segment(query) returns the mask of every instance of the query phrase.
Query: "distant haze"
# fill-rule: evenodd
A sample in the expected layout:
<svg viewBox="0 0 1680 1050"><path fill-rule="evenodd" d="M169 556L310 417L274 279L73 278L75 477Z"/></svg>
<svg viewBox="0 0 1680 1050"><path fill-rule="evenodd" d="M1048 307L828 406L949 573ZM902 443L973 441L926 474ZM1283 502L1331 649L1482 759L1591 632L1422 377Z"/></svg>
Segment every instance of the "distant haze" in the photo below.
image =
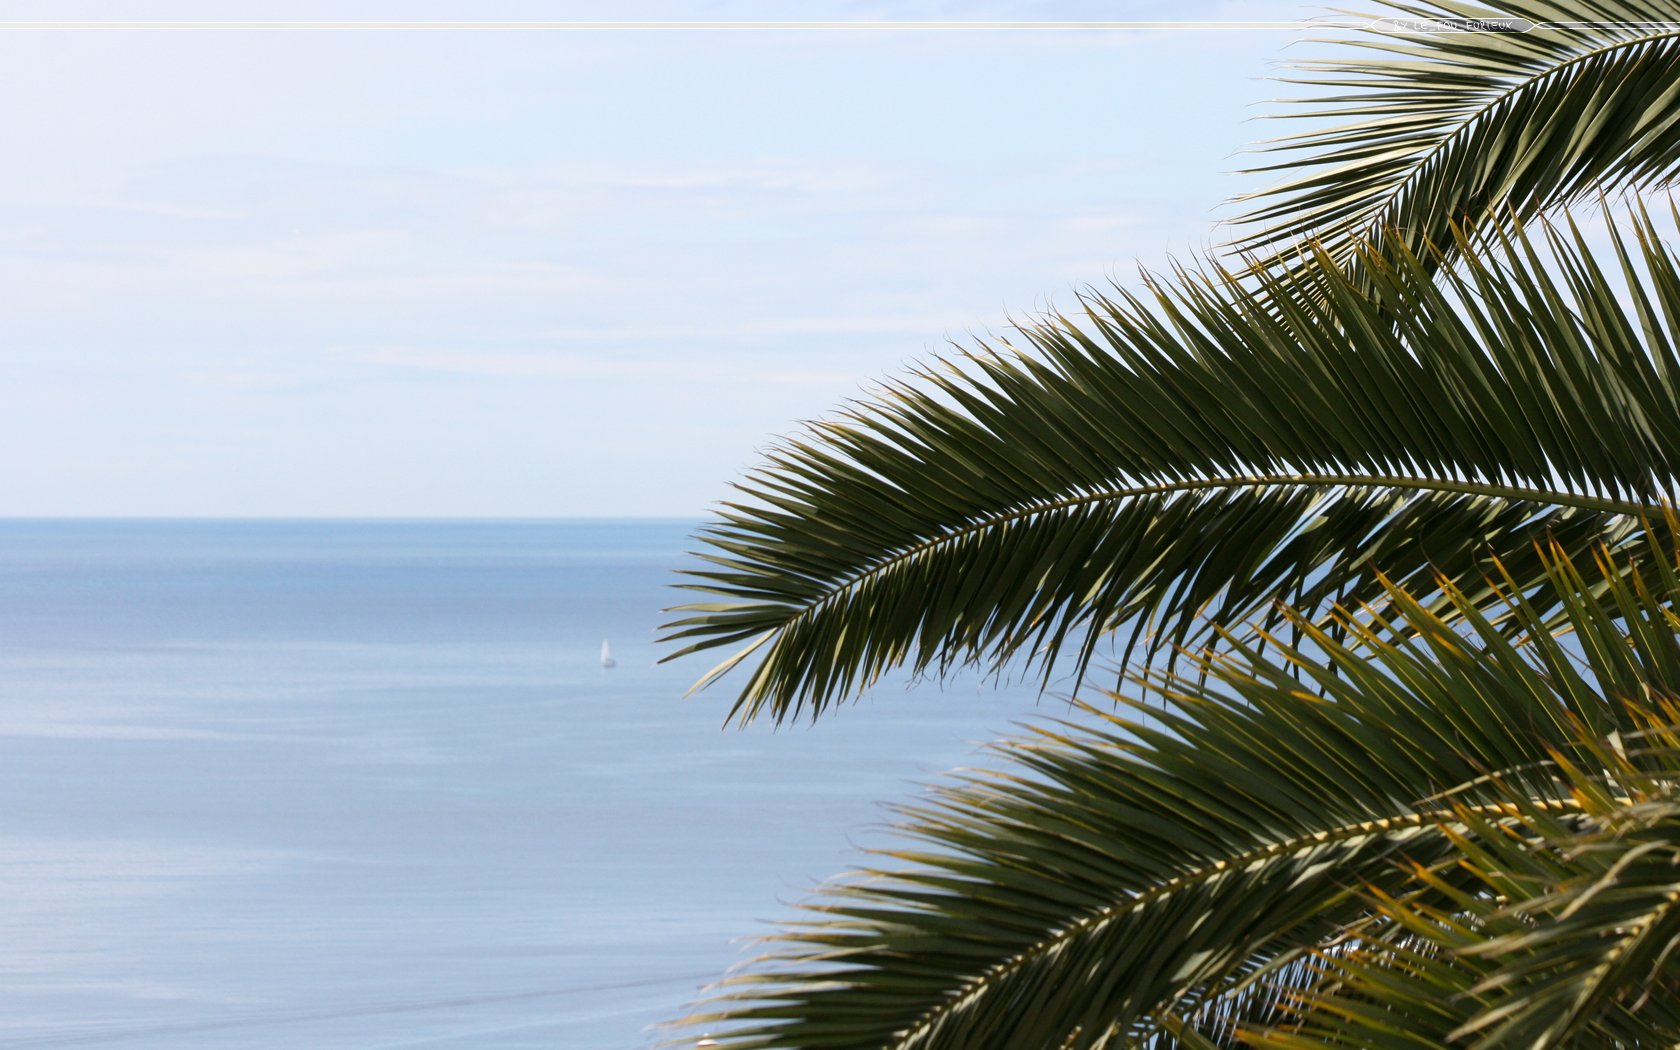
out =
<svg viewBox="0 0 1680 1050"><path fill-rule="evenodd" d="M0 93L8 160L1 168L0 515L243 516L696 516L718 499L773 438L867 390L868 382L1050 304L1071 305L1071 290L1212 246L1223 200L1260 182L1232 175L1244 144L1279 130L1250 120L1280 88L1262 81L1301 33L1266 29L1004 30L30 29L0 28ZM238 19L1291 19L1321 12L1291 2L1003 3L355 4L238 5ZM9 3L9 19L228 19L228 6L160 3Z"/></svg>

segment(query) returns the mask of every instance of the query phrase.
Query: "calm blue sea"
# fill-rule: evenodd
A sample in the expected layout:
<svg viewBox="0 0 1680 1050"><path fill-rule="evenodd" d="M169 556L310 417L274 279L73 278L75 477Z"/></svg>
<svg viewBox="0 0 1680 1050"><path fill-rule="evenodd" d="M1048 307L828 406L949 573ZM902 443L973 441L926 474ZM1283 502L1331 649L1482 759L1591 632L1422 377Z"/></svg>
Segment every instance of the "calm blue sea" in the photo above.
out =
<svg viewBox="0 0 1680 1050"><path fill-rule="evenodd" d="M562 1048L631 1050L666 1037L650 1026L675 1016L816 883L858 861L857 845L882 842L883 801L901 800L1037 709L1030 688L895 686L813 728L722 730L729 684L685 700L682 693L714 660L657 665L656 632L692 522L213 522L0 520L0 1046L166 1048ZM618 667L600 667L601 641L610 639Z"/></svg>

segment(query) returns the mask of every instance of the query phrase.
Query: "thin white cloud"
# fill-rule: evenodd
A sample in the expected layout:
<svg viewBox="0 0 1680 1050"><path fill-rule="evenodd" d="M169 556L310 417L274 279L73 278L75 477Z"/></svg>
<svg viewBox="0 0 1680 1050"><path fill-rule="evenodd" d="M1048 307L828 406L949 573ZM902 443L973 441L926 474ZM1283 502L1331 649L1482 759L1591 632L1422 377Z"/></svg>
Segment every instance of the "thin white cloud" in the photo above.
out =
<svg viewBox="0 0 1680 1050"><path fill-rule="evenodd" d="M606 359L563 353L514 353L499 351L480 352L436 347L391 346L341 349L341 353L360 363L403 369L506 379L608 380L652 380L704 384L752 382L777 385L836 384L855 383L856 373L815 369L764 368L735 362L686 363L682 361Z"/></svg>
<svg viewBox="0 0 1680 1050"><path fill-rule="evenodd" d="M1143 224L1144 220L1137 216L1123 213L1073 215L1055 220L1052 226L1059 233L1077 234L1102 233L1133 229Z"/></svg>
<svg viewBox="0 0 1680 1050"><path fill-rule="evenodd" d="M871 165L798 162L782 159L768 159L749 164L722 167L600 170L593 176L599 185L637 189L685 191L720 191L743 192L788 191L809 194L843 194L876 192L890 187L901 178L901 172L887 165Z"/></svg>
<svg viewBox="0 0 1680 1050"><path fill-rule="evenodd" d="M402 236L398 231L383 229L360 229L308 236L279 238L265 243L168 250L165 257L169 262L184 269L234 278L291 278L329 275L370 260L386 256Z"/></svg>
<svg viewBox="0 0 1680 1050"><path fill-rule="evenodd" d="M757 337L832 335L939 335L972 322L973 317L954 311L943 313L856 313L747 319L721 324L650 325L641 324L561 327L546 328L537 333L544 338L569 341L607 342L653 341L684 341Z"/></svg>
<svg viewBox="0 0 1680 1050"><path fill-rule="evenodd" d="M245 218L247 213L240 209L166 200L136 199L92 191L86 188L78 189L31 187L18 187L5 192L0 204L27 209L60 208L188 220L223 221Z"/></svg>

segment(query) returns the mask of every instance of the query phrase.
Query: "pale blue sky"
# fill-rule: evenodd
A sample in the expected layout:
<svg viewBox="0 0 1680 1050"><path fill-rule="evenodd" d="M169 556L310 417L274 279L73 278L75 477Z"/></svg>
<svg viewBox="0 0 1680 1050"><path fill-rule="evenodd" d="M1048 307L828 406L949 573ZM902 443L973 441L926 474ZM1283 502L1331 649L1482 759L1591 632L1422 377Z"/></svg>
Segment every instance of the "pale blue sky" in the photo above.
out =
<svg viewBox="0 0 1680 1050"><path fill-rule="evenodd" d="M1223 200L1260 183L1237 175L1243 145L1275 129L1253 121L1296 32L1222 28L1088 32L1027 30L41 30L0 28L0 101L8 162L0 168L0 375L0 512L7 515L330 516L700 515L776 436L955 340L1071 298L1069 289L1216 244ZM1280 2L945 3L289 4L75 3L8 3L8 18L636 19L1294 19L1322 9Z"/></svg>

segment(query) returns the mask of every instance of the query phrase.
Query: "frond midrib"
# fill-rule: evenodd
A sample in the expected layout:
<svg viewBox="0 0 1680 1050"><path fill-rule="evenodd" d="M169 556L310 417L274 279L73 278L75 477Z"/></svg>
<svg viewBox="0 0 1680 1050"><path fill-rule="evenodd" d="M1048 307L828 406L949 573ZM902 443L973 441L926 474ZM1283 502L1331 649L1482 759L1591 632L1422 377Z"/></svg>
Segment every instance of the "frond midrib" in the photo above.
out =
<svg viewBox="0 0 1680 1050"><path fill-rule="evenodd" d="M1664 916L1680 908L1680 888L1662 895L1654 905L1639 915L1635 921L1615 931L1614 942L1590 972L1580 980L1580 991L1566 1013L1554 1024L1559 1031L1567 1030L1567 1022L1572 1021L1582 1013L1602 979L1611 972L1618 960ZM1455 1031L1454 1036L1461 1034Z"/></svg>
<svg viewBox="0 0 1680 1050"><path fill-rule="evenodd" d="M1389 214L1408 189L1418 184L1421 174L1431 161L1464 140L1475 123L1519 93L1545 81L1561 78L1575 66L1615 50L1640 46L1665 39L1680 39L1680 30L1672 30L1616 41L1590 49L1534 75L1513 81L1508 87L1460 120L1449 133L1432 144L1418 156L1407 175L1381 196L1378 204L1364 211L1366 218L1351 220L1343 228L1351 230L1362 225L1366 230L1382 227L1381 219ZM1277 239L1268 231L1261 231L1245 243L1257 248ZM1287 185L1257 192L1245 199L1257 200L1287 189Z"/></svg>
<svg viewBox="0 0 1680 1050"><path fill-rule="evenodd" d="M1222 859L1144 889L1134 895L1080 917L972 978L926 1010L913 1024L893 1034L891 1043L883 1045L883 1050L911 1050L914 1041L924 1035L941 1020L994 985L1037 959L1080 935L1194 885L1277 858L1334 843L1345 843L1365 836L1419 830L1434 825L1456 823L1462 815L1517 816L1517 807L1508 802L1491 802L1377 818L1298 835ZM1584 810L1580 802L1572 798L1533 798L1524 803L1531 808L1566 812Z"/></svg>
<svg viewBox="0 0 1680 1050"><path fill-rule="evenodd" d="M1092 493L1080 493L1045 502L1026 504L932 536L877 561L836 582L771 631L783 631L821 611L845 593L926 552L974 534L1040 514L1098 503L1156 495L1240 488L1320 487L1325 488L1390 488L1414 491L1435 491L1552 505L1630 516L1661 514L1662 507L1641 502L1551 489L1403 475L1321 473L1280 473L1236 475L1117 487Z"/></svg>

